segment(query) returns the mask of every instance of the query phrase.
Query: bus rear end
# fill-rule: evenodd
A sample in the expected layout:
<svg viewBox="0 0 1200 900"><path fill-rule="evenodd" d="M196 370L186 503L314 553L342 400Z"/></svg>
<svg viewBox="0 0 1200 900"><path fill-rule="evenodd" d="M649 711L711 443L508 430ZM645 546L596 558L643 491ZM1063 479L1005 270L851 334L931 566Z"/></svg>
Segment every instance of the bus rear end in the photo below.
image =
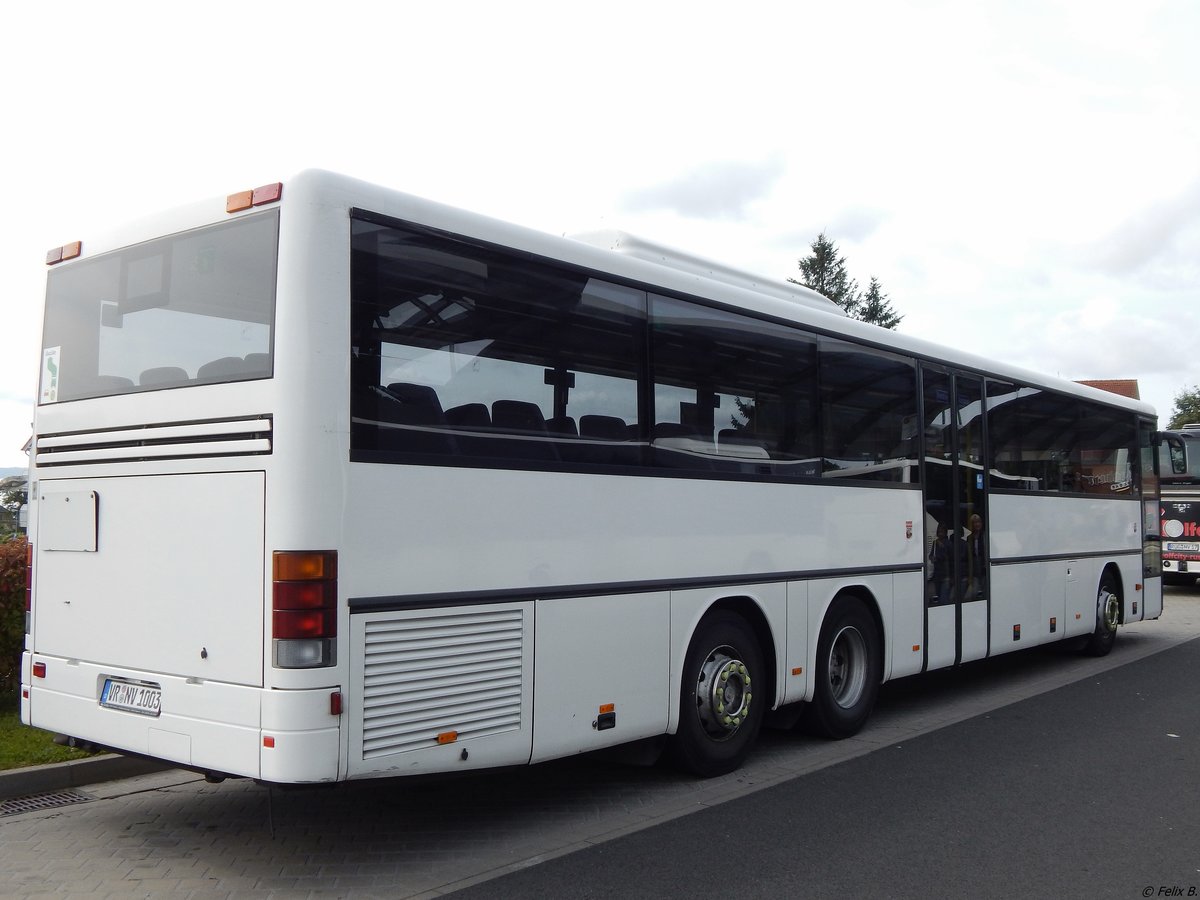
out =
<svg viewBox="0 0 1200 900"><path fill-rule="evenodd" d="M335 555L278 553L268 544L267 495L277 460L276 301L281 222L280 185L196 207L103 242L68 245L50 253L30 498L30 606L22 674L22 721L96 745L153 757L208 772L285 781L328 781L338 777L339 720L331 711L335 595ZM305 752L275 755L277 741Z"/></svg>

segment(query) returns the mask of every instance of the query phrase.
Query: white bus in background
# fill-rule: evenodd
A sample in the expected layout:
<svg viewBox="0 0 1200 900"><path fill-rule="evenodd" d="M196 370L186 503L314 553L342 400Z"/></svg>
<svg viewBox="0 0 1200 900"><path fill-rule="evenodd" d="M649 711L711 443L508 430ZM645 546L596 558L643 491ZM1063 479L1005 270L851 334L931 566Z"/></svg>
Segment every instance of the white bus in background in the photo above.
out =
<svg viewBox="0 0 1200 900"><path fill-rule="evenodd" d="M530 763L632 742L658 740L684 769L707 776L739 766L769 714L836 739L865 724L881 681L1068 638L1107 653L1120 624L1159 616L1162 607L1152 407L851 321L827 300L796 286L768 282L620 236L590 242L552 237L331 174L305 171L288 181L202 203L50 253L32 470L29 628L22 668L21 720L80 740L212 773L296 784Z"/></svg>

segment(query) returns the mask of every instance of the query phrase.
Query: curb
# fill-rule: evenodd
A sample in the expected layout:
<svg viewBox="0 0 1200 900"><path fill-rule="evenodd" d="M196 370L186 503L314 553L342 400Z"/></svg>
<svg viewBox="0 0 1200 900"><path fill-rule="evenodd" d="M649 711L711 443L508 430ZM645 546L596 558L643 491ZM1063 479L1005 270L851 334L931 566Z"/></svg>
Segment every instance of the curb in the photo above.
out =
<svg viewBox="0 0 1200 900"><path fill-rule="evenodd" d="M112 753L105 753L89 758L65 762L0 771L0 800L56 791L109 781L145 775L174 768L168 764L152 760Z"/></svg>

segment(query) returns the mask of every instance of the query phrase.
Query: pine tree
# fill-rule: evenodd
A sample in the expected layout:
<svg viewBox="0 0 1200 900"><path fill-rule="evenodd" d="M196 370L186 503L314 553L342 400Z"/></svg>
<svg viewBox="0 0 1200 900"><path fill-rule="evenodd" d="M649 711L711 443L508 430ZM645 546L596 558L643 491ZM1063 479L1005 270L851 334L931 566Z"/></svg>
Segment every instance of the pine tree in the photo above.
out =
<svg viewBox="0 0 1200 900"><path fill-rule="evenodd" d="M845 260L837 250L836 244L822 232L812 244L810 255L798 261L803 279L788 279L793 283L797 283L816 291L840 306L849 315L855 317L860 301L857 282L850 278L846 270Z"/></svg>
<svg viewBox="0 0 1200 900"><path fill-rule="evenodd" d="M859 291L857 282L849 277L844 259L833 242L822 232L812 244L810 255L798 261L803 279L788 278L790 282L811 288L834 302L853 318L893 330L904 319L891 305L877 278L872 277L866 293Z"/></svg>
<svg viewBox="0 0 1200 900"><path fill-rule="evenodd" d="M863 296L856 317L864 321L889 329L893 329L902 321L903 316L896 313L886 295L882 291L877 278L872 277L866 292Z"/></svg>

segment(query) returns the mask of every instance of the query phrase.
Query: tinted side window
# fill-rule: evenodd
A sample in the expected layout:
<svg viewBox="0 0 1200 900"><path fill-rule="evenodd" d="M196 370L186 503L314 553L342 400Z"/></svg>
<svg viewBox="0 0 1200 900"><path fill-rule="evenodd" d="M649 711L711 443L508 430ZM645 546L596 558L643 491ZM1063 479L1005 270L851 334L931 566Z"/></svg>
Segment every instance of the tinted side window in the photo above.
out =
<svg viewBox="0 0 1200 900"><path fill-rule="evenodd" d="M895 355L833 339L822 338L820 342L820 384L824 477L906 482L916 481L918 421L915 365L912 361Z"/></svg>
<svg viewBox="0 0 1200 900"><path fill-rule="evenodd" d="M1137 425L1133 414L1085 402L1081 407L1082 414L1079 425L1079 461L1078 488L1081 492L1100 495L1129 494L1135 488L1134 467L1137 456Z"/></svg>
<svg viewBox="0 0 1200 900"><path fill-rule="evenodd" d="M991 480L993 488L1050 491L1079 491L1079 402L1073 398L1019 385L989 381L987 388L988 422L993 454Z"/></svg>
<svg viewBox="0 0 1200 900"><path fill-rule="evenodd" d="M638 464L639 380L643 379L646 294L509 252L418 230L355 219L352 231L352 450L387 455L527 461L537 463Z"/></svg>
<svg viewBox="0 0 1200 900"><path fill-rule="evenodd" d="M654 465L704 471L735 472L813 477L819 475L816 420L816 338L804 331L672 298L652 296L652 350L654 381L654 417L650 436Z"/></svg>

